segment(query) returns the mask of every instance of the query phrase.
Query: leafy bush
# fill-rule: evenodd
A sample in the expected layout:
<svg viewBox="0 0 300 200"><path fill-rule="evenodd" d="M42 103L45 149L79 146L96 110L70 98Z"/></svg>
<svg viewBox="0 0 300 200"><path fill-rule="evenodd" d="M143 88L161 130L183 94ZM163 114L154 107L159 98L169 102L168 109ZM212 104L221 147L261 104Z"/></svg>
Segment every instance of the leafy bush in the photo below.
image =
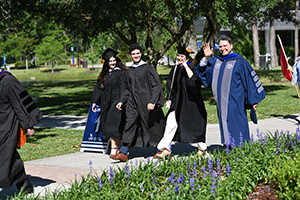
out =
<svg viewBox="0 0 300 200"><path fill-rule="evenodd" d="M274 183L275 183L277 191L278 194L281 199L300 199L300 178L299 180L300 174L300 153L296 153L295 157L288 157L284 155L281 155L277 161L276 159L276 163L275 166L271 169L272 173L270 180Z"/></svg>
<svg viewBox="0 0 300 200"><path fill-rule="evenodd" d="M21 67L25 66L25 65L24 61L18 61L15 63L15 67Z"/></svg>

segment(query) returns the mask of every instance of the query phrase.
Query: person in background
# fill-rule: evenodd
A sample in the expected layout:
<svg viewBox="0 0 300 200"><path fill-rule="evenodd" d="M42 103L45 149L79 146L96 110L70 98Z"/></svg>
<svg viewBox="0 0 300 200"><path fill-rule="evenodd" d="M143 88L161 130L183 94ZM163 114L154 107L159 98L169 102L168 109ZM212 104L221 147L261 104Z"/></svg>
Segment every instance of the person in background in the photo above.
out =
<svg viewBox="0 0 300 200"><path fill-rule="evenodd" d="M124 161L128 160L129 149L131 146L140 147L156 146L163 134L164 128L164 114L161 107L164 105L164 101L162 89L160 82L159 76L154 67L142 60L142 50L141 46L137 44L133 44L129 48L130 55L133 61L133 63L125 73L124 91L121 96L121 101L117 104L116 108L120 110L124 108L126 109L126 121L122 139L123 145L120 149L120 154L111 157L116 160Z"/></svg>
<svg viewBox="0 0 300 200"><path fill-rule="evenodd" d="M111 149L110 156L117 155L118 151L121 146L122 133L124 126L125 120L125 116L124 111L117 110L116 107L117 103L120 101L121 91L121 85L123 81L124 77L124 72L126 68L119 58L115 56L119 53L118 52L108 47L102 55L102 59L106 60L105 61L101 73L100 73L95 87L93 93L91 100L92 106L92 110L96 113L95 107L97 105L101 107L100 123L102 134L104 140L110 138L111 144Z"/></svg>
<svg viewBox="0 0 300 200"><path fill-rule="evenodd" d="M9 72L3 70L0 74L0 103L1 107L0 118L1 123L0 130L0 188L7 188L15 184L19 191L23 190L26 193L33 193L33 186L25 172L24 164L17 150L21 132L21 130L27 130L28 135L31 136L34 134L34 125L43 118L41 112L28 93L18 80Z"/></svg>
<svg viewBox="0 0 300 200"><path fill-rule="evenodd" d="M295 58L295 62L293 68L294 69L290 68L288 69L293 72L293 79L295 79L291 81L291 83L293 86L296 82L298 84L299 90L300 88L300 50L296 59ZM295 118L296 120L296 121L300 122L300 116L299 116ZM295 80L295 83L294 82Z"/></svg>
<svg viewBox="0 0 300 200"><path fill-rule="evenodd" d="M196 71L205 87L211 87L216 104L218 113L219 123L221 134L221 139L222 143L231 146L238 146L240 143L240 139L242 135L243 142L251 140L250 139L249 129L246 108L252 108L251 115L254 120L256 117L256 108L259 102L265 98L266 93L256 73L247 60L238 54L233 52L233 41L227 36L223 36L219 38L219 49L220 53L215 57L208 59L212 54L213 50L207 42L203 48L205 56L197 66Z"/></svg>
<svg viewBox="0 0 300 200"><path fill-rule="evenodd" d="M203 155L207 147L205 143L206 137L206 133L207 115L203 99L201 93L201 81L195 71L196 60L192 59L189 54L193 52L184 46L177 46L178 53L177 56L177 61L178 65L175 65L170 72L167 81L167 93L168 103L170 103L170 108L167 117L166 126L163 138L159 143L157 147L158 151L154 157L155 158L162 158L171 154L171 144L172 140L185 143L195 143L198 148L198 156Z"/></svg>

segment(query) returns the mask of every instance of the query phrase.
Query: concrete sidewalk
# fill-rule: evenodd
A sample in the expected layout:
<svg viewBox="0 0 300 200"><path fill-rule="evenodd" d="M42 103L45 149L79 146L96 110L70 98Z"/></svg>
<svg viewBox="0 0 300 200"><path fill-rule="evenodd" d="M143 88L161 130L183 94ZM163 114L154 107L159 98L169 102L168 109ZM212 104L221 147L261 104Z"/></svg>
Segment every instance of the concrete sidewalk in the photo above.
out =
<svg viewBox="0 0 300 200"><path fill-rule="evenodd" d="M79 180L82 175L86 176L90 172L100 175L102 171L110 167L123 166L126 164L110 159L106 154L91 152L78 152L76 153L41 159L25 162L25 168L26 172L33 184L35 189L35 195L39 194L44 195L46 191L53 191L70 187L70 183L76 179ZM251 132L256 139L257 129L264 133L269 132L273 134L277 131L287 131L294 133L298 127L298 123L295 119L299 114L293 114L293 115L274 117L269 119L259 120L258 124L249 123L250 134ZM85 116L44 116L44 119L35 126L40 127L51 127L84 130L87 117ZM207 129L207 136L206 141L209 151L222 146L220 136L218 124L208 124ZM129 163L134 164L138 161L146 159L149 157L151 161L153 156L156 152L156 148L152 147L147 148L133 148L130 150ZM172 146L173 155L182 155L197 151L197 148L188 144L176 143ZM15 186L5 189L0 189L0 199L6 199L7 196L10 196L18 192Z"/></svg>

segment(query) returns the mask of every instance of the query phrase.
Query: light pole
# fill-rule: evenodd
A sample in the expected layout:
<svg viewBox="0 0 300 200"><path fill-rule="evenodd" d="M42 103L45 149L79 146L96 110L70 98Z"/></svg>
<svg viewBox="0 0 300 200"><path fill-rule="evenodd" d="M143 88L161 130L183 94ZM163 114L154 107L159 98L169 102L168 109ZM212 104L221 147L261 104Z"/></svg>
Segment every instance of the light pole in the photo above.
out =
<svg viewBox="0 0 300 200"><path fill-rule="evenodd" d="M78 38L76 38L77 54L77 55L78 69L80 67L79 58L79 51Z"/></svg>

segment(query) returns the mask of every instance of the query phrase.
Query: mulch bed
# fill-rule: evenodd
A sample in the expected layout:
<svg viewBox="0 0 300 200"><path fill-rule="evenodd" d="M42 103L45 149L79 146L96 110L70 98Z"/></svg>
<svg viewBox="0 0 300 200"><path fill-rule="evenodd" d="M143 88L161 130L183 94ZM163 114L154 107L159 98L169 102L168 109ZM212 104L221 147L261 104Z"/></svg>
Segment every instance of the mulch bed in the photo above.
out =
<svg viewBox="0 0 300 200"><path fill-rule="evenodd" d="M277 197L276 196L277 194L275 189L270 186L271 185L258 184L256 188L254 189L253 193L249 194L248 196L249 200L281 200Z"/></svg>

